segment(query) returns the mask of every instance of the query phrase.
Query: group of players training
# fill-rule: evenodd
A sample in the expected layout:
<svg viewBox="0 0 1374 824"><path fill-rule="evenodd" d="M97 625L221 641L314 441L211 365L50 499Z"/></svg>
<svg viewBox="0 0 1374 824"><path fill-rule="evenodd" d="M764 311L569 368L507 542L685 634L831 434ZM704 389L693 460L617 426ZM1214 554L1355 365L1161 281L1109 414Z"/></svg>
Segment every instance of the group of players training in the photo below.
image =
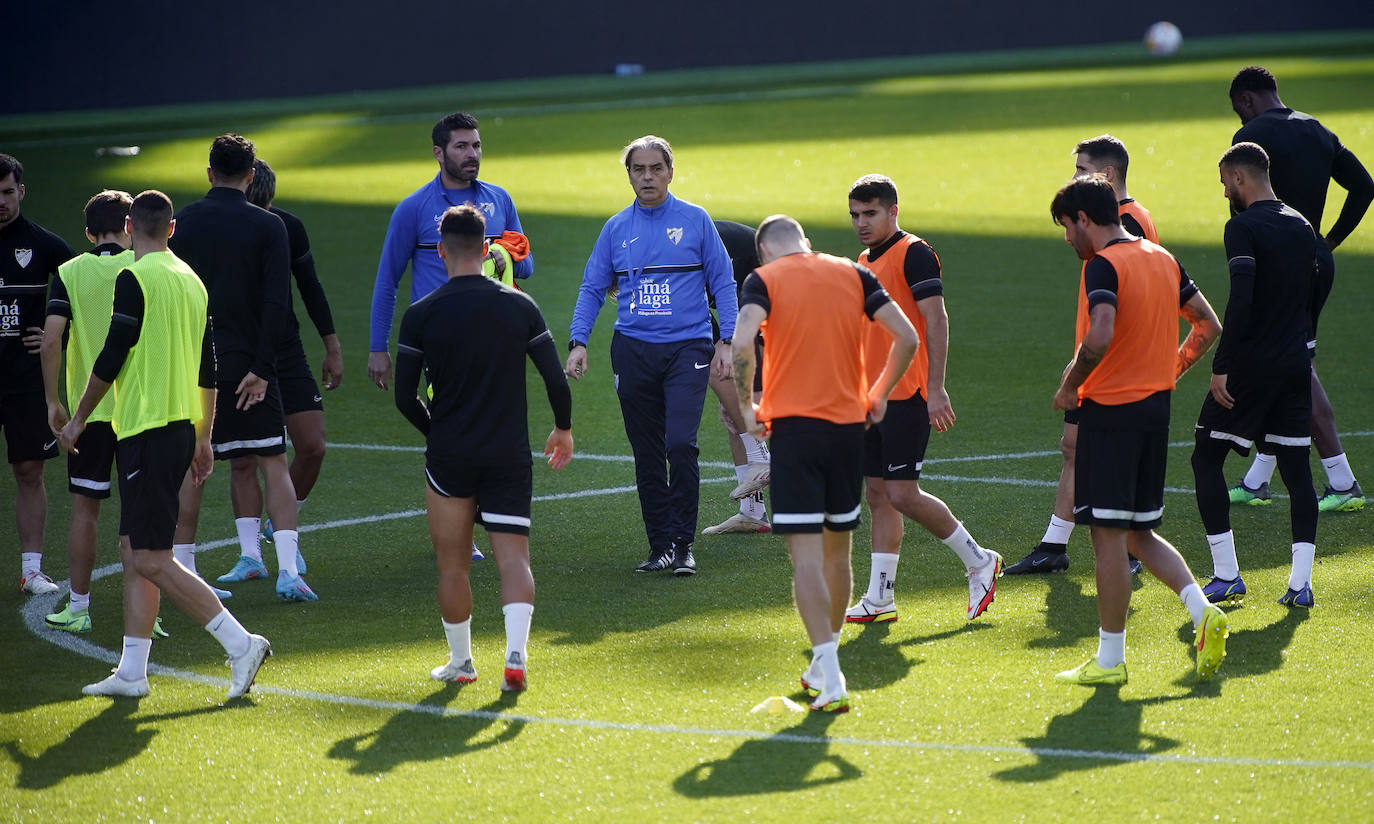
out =
<svg viewBox="0 0 1374 824"><path fill-rule="evenodd" d="M1082 261L1074 356L1052 401L1065 415L1063 468L1051 523L1036 549L1013 566L975 540L944 503L918 485L931 428L945 432L956 420L944 383L948 333L939 259L927 242L898 228L897 186L883 175L862 176L849 191L849 214L864 251L857 262L814 252L796 220L775 214L752 231L671 196L672 146L652 134L629 143L622 157L636 201L606 222L586 265L563 365L538 306L512 283L533 273L533 260L509 194L477 177L482 152L477 120L460 111L438 122L432 135L439 174L394 210L374 290L369 378L384 390L393 377L388 345L397 284L409 264L413 299L401 325L395 365L395 404L426 437L426 504L439 570L438 600L450 657L430 677L464 684L477 680L470 642L473 525L486 527L499 570L507 639L503 689L523 690L534 595L528 543L532 483L523 361L527 354L542 375L556 423L544 450L556 470L572 459L570 378L588 374L587 339L608 296L617 304L610 360L635 466L649 555L635 571L694 575L699 475L696 437L708 385L718 395L736 466L741 511L704 534L775 531L785 536L794 569L794 596L814 651L801 682L817 711L844 712L850 704L837 653L842 624L896 620L894 583L906 515L954 550L969 578L968 620L992 604L1000 575L1065 571L1072 526L1088 523L1094 545L1100 621L1098 654L1056 679L1079 684L1124 684L1124 632L1133 576L1142 566L1178 593L1195 626L1198 677L1210 677L1224 658L1228 619L1218 606L1244 597L1227 504L1269 504L1268 477L1277 465L1290 496L1294 562L1282 604L1310 608L1317 511L1361 509L1365 501L1337 439L1332 410L1312 368L1317 320L1334 276L1332 249L1355 228L1374 196L1374 183L1354 155L1313 118L1282 106L1272 74L1252 66L1235 75L1229 97L1243 124L1218 167L1233 214L1224 234L1231 279L1224 329L1203 294L1162 246L1148 212L1126 194L1127 149L1107 134L1075 146L1076 176L1054 196L1050 213ZM231 697L247 692L271 645L240 626L194 569L194 537L201 487L216 457L233 461L231 488L242 556L221 582L265 578L258 535L276 542L281 598L311 601L294 520L323 458L323 415L290 308L286 269L292 269L326 347L325 388L341 380L339 349L299 222L252 192L270 172L243 137L224 135L210 149L210 194L176 214L160 192L97 194L85 210L92 253L75 257L46 239L57 266L42 330L22 325L24 352L41 354L48 428L70 452L72 598L50 625L87 632L98 499L108 496L111 457L118 454L126 635L119 669L85 693L143 696L160 589L223 643L232 669ZM1175 381L1219 339L1192 457L1198 502L1214 561L1213 578L1202 588L1177 550L1153 531L1161 522L1171 394ZM863 496L871 507L872 561L868 590L851 608L850 533L858 526ZM1340 217L1324 239L1318 231L1330 179L1349 191ZM1230 450L1246 453L1260 449L1244 479L1228 491L1222 468ZM55 590L25 543L23 589L36 594ZM17 449L11 394L0 403L17 479L28 469ZM57 395L63 333L70 323L66 380L75 406L69 418ZM1329 487L1318 501L1308 461L1315 438ZM0 167L0 208L21 183L22 166ZM44 231L19 217L16 199L0 233ZM286 465L283 429L289 429L297 460ZM772 520L763 509L762 488L771 484ZM266 478L267 530L257 474ZM1178 316L1192 329L1179 344Z"/></svg>

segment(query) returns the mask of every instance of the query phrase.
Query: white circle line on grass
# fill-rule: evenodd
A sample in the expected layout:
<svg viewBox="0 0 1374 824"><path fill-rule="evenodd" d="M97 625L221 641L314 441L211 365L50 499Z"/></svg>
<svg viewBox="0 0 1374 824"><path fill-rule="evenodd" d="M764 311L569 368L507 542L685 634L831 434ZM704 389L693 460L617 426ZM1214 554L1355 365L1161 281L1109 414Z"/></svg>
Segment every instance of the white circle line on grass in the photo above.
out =
<svg viewBox="0 0 1374 824"><path fill-rule="evenodd" d="M444 717L467 717L501 721L641 733L763 740L815 745L837 744L910 750L987 754L1032 755L1043 758L1198 765L1289 767L1313 769L1347 768L1374 771L1374 762L1119 752L1057 748L874 739L838 736L817 736L749 730L690 727L502 713L358 697L266 685L254 685L258 693L339 705L429 714ZM120 654L66 632L48 627L42 616L55 607L70 584L64 580L56 593L30 598L20 610L25 626L37 637L82 656L115 665ZM309 532L421 516L425 509L413 509L300 526L300 531ZM149 673L224 689L229 686L228 679L150 663ZM634 485L534 496L531 501L564 500L632 492ZM1056 482L1010 478L927 475L932 479L1031 486L1055 486ZM948 459L952 462L1049 456L1057 452L1020 453ZM235 545L237 537L198 544L196 553ZM92 582L121 571L120 564L109 564L93 571ZM703 484L732 482L733 478L701 479ZM410 451L411 447L378 447L379 451ZM588 459L625 460L622 456L598 456ZM342 448L373 448L366 445L346 445ZM1185 489L1165 489L1170 492L1192 493ZM1374 434L1360 431L1347 436Z"/></svg>

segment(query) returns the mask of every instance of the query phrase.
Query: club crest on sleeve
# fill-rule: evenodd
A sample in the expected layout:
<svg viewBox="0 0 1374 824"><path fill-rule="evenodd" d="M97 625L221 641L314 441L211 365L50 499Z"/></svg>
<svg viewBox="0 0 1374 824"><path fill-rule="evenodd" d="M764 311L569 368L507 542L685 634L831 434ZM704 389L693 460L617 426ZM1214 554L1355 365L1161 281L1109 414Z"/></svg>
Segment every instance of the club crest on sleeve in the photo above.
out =
<svg viewBox="0 0 1374 824"><path fill-rule="evenodd" d="M13 251L15 259L21 268L26 268L31 261L33 256L33 249L17 249Z"/></svg>
<svg viewBox="0 0 1374 824"><path fill-rule="evenodd" d="M668 239L675 245L679 243L683 236L683 227L676 227L674 228L667 228L666 231Z"/></svg>

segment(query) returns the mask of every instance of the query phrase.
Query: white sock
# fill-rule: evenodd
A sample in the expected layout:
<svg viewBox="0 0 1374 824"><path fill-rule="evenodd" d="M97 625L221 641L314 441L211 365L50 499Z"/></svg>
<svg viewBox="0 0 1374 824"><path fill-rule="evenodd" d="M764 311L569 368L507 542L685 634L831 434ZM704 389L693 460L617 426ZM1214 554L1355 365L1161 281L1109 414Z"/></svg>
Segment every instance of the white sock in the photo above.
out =
<svg viewBox="0 0 1374 824"><path fill-rule="evenodd" d="M42 552L21 552L21 564L23 577L28 578L41 571Z"/></svg>
<svg viewBox="0 0 1374 824"><path fill-rule="evenodd" d="M152 643L151 639L123 636L123 648L116 675L120 679L127 681L137 681L147 677L147 666Z"/></svg>
<svg viewBox="0 0 1374 824"><path fill-rule="evenodd" d="M79 612L88 609L91 598L90 593L81 594L74 591L70 591L69 605L71 612Z"/></svg>
<svg viewBox="0 0 1374 824"><path fill-rule="evenodd" d="M837 643L832 641L813 646L813 667L819 666L819 670L823 680L824 686L823 693L835 696L844 694L846 690L844 678L840 668L838 658Z"/></svg>
<svg viewBox="0 0 1374 824"><path fill-rule="evenodd" d="M172 548L174 557L185 568L193 574L199 575L196 565L195 554L195 543L187 544L174 544Z"/></svg>
<svg viewBox="0 0 1374 824"><path fill-rule="evenodd" d="M450 623L441 619L444 631L450 647L450 660L457 664L472 660L471 639L470 634L471 618L458 623Z"/></svg>
<svg viewBox="0 0 1374 824"><path fill-rule="evenodd" d="M955 531L941 541L956 553L967 569L971 569L984 565L988 559L987 553L971 536L965 528L962 522L958 522Z"/></svg>
<svg viewBox="0 0 1374 824"><path fill-rule="evenodd" d="M756 520L766 520L766 507L763 496L763 491L760 490L739 500L741 514Z"/></svg>
<svg viewBox="0 0 1374 824"><path fill-rule="evenodd" d="M1300 590L1305 586L1310 586L1315 550L1315 544L1306 542L1293 542L1292 547L1292 566L1289 579L1288 587L1293 590Z"/></svg>
<svg viewBox="0 0 1374 824"><path fill-rule="evenodd" d="M741 433L739 437L745 449L748 463L770 463L770 454L764 441L749 433Z"/></svg>
<svg viewBox="0 0 1374 824"><path fill-rule="evenodd" d="M900 556L892 553L880 553L874 552L871 556L870 582L865 596L870 603L877 604L886 604L891 603L895 595L895 574Z"/></svg>
<svg viewBox="0 0 1374 824"><path fill-rule="evenodd" d="M235 524L240 546L240 554L260 562L263 560L260 545L260 536L259 532L261 524L260 518L256 517L235 518Z"/></svg>
<svg viewBox="0 0 1374 824"><path fill-rule="evenodd" d="M1229 531L1215 535L1208 535L1207 539L1214 564L1213 576L1226 580L1233 580L1239 576L1238 560L1236 556L1233 531Z"/></svg>
<svg viewBox="0 0 1374 824"><path fill-rule="evenodd" d="M1199 585L1195 582L1188 585L1180 592L1179 596L1188 612L1195 627L1201 624L1208 602Z"/></svg>
<svg viewBox="0 0 1374 824"><path fill-rule="evenodd" d="M1345 453L1328 458L1322 458L1321 462L1326 472L1329 486L1334 490L1339 491L1349 490L1353 487L1355 480Z"/></svg>
<svg viewBox="0 0 1374 824"><path fill-rule="evenodd" d="M1242 482L1248 489L1257 490L1264 484L1268 483L1271 479L1276 466L1276 455L1257 452L1253 461L1246 473Z"/></svg>
<svg viewBox="0 0 1374 824"><path fill-rule="evenodd" d="M284 571L293 576L299 576L299 571L297 566L298 530L275 530L273 535L277 558L279 571Z"/></svg>
<svg viewBox="0 0 1374 824"><path fill-rule="evenodd" d="M1064 520L1052 514L1049 524L1042 538L1042 543L1063 545L1067 544L1075 526L1075 522Z"/></svg>
<svg viewBox="0 0 1374 824"><path fill-rule="evenodd" d="M504 605L502 609L504 615L507 641L506 658L508 662L512 661L512 656L518 654L518 661L522 666L527 659L527 645L532 619L533 605L529 603L517 602Z"/></svg>
<svg viewBox="0 0 1374 824"><path fill-rule="evenodd" d="M1125 635L1124 631L1117 633L1112 633L1099 628L1099 645L1096 658L1099 666L1105 669L1110 669L1124 662L1124 643Z"/></svg>
<svg viewBox="0 0 1374 824"><path fill-rule="evenodd" d="M229 657L236 658L246 653L250 646L250 637L247 631L227 609L223 609L205 625L205 629L220 643Z"/></svg>

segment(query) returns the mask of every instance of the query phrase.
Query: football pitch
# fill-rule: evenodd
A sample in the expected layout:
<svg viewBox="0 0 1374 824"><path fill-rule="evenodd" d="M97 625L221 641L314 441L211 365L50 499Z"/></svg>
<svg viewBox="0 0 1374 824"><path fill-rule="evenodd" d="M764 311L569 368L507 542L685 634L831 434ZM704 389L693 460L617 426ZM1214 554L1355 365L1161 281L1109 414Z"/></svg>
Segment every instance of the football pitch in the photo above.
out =
<svg viewBox="0 0 1374 824"><path fill-rule="evenodd" d="M218 644L168 603L153 654L152 695L138 702L81 697L117 658L121 633L116 501L105 504L90 634L76 637L43 626L61 598L0 594L0 819L144 821L385 820L552 821L901 820L1054 821L1075 817L1167 820L1374 820L1373 513L1322 513L1310 612L1278 606L1290 565L1287 502L1231 513L1249 600L1232 610L1229 655L1214 681L1195 680L1188 616L1172 591L1146 575L1137 583L1127 635L1128 685L1092 690L1052 682L1094 650L1098 614L1087 533L1075 532L1067 575L1001 579L995 604L974 623L963 618L968 587L953 553L909 521L897 581L898 623L845 629L840 652L854 704L848 715L750 713L770 695L796 698L810 648L793 606L784 542L776 536L699 536L699 575L685 580L630 572L647 550L608 359L613 312L604 311L589 345L591 374L573 387L576 458L558 474L535 459L532 556L537 588L527 693L499 693L504 635L493 562L474 565L476 684L437 685L427 675L447 654L436 606L434 564L425 521L422 441L365 373L369 305L383 233L394 204L435 175L428 130L442 113L467 107L482 119L483 177L510 190L536 256L536 276L524 283L563 342L586 257L605 219L631 201L618 149L646 132L666 136L676 149L675 195L750 225L778 211L800 219L816 249L856 257L845 192L859 175L881 171L899 184L902 228L928 238L942 259L951 331L948 384L959 423L931 440L922 486L945 500L981 543L1016 561L1040 539L1053 503L1061 419L1049 405L1071 348L1079 263L1047 210L1054 191L1071 175L1076 141L1110 131L1131 150L1129 189L1220 313L1228 295L1222 227L1228 215L1215 164L1239 124L1225 95L1235 69L1260 61L1276 74L1284 103L1315 115L1374 168L1374 34L1190 43L1180 60L1141 61L1136 47L499 84L256 104L0 119L0 148L26 163L24 213L83 249L81 204L102 187L165 190L179 208L204 193L208 142L224 130L247 134L278 173L278 204L304 219L345 351L344 386L325 397L330 453L302 517L302 546L319 603L283 605L266 582L236 583L230 609L275 648L248 699L223 703L228 674ZM1374 485L1374 383L1367 324L1374 315L1374 215L1337 252L1337 284L1323 316L1320 367L1355 474ZM1164 534L1205 581L1211 568L1188 461L1193 423L1205 391L1210 354L1175 392ZM703 527L734 513L726 438L710 396L701 426ZM236 555L225 465L209 479L198 564L208 579L229 569ZM46 571L65 580L68 505L63 461L49 462ZM537 374L529 372L531 442L541 446L553 422ZM862 590L869 568L867 526L855 533L855 585ZM323 352L297 299L309 359L317 368ZM0 517L10 518L15 490L4 472ZM1324 223L1333 223L1345 192L1334 185ZM95 151L135 144L136 157ZM1232 456L1228 480L1249 463Z"/></svg>

